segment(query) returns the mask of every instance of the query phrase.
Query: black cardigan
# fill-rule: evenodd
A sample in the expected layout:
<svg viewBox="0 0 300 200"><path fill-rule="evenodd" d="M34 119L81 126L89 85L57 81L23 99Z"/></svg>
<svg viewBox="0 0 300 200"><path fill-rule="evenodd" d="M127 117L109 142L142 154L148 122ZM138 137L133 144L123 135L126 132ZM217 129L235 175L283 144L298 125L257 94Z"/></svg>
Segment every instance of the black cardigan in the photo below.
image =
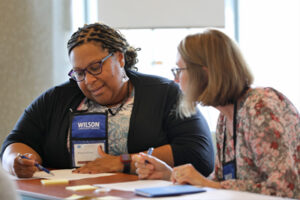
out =
<svg viewBox="0 0 300 200"><path fill-rule="evenodd" d="M181 119L176 116L174 109L178 101L180 90L177 84L172 81L156 76L141 74L137 72L127 71L130 80L134 86L135 92L135 96L133 108L131 116L128 137L128 153L135 153L144 151L150 147L158 147L166 144L170 144L172 148L175 166L187 163L192 163L196 169L206 176L212 172L214 167L214 155L211 137L207 123L199 111L192 118ZM1 154L1 158L5 149L9 144L18 142L26 144L35 150L42 157L44 167L57 168L71 168L71 156L67 148L67 136L69 124L70 108L76 109L84 97L76 82L70 79L69 81L61 85L51 88L41 95L27 107L17 123L2 145Z"/></svg>

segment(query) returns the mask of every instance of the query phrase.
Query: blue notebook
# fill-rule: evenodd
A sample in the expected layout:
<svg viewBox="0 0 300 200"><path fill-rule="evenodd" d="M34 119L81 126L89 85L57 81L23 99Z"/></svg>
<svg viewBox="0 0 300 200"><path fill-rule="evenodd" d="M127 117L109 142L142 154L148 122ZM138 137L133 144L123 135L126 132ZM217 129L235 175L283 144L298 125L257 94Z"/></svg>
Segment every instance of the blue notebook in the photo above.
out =
<svg viewBox="0 0 300 200"><path fill-rule="evenodd" d="M136 189L135 192L138 195L149 197L168 196L180 195L194 193L204 192L206 191L205 189L189 185L173 185L169 186L157 187L144 188Z"/></svg>

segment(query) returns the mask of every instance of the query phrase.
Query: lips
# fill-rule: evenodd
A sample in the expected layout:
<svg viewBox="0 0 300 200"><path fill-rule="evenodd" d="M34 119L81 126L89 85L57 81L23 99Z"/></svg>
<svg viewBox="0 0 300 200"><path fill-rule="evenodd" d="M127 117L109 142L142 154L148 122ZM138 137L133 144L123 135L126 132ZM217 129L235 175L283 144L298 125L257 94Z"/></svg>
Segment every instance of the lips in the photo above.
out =
<svg viewBox="0 0 300 200"><path fill-rule="evenodd" d="M90 91L93 96L97 96L102 94L104 89L104 86L101 86L101 87L91 90Z"/></svg>

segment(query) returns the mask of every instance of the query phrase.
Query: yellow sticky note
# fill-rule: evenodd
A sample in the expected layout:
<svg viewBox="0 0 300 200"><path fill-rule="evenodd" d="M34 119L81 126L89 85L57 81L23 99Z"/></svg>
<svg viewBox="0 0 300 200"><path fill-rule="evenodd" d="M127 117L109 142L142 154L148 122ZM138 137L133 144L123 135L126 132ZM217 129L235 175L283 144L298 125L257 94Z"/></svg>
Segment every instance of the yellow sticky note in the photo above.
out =
<svg viewBox="0 0 300 200"><path fill-rule="evenodd" d="M79 185L77 186L70 186L66 187L67 190L76 191L90 190L94 190L98 188L99 187L97 187L90 185Z"/></svg>
<svg viewBox="0 0 300 200"><path fill-rule="evenodd" d="M46 180L41 180L41 183L44 185L53 185L68 184L69 182L69 180L65 179L58 179L48 180L44 179Z"/></svg>
<svg viewBox="0 0 300 200"><path fill-rule="evenodd" d="M66 200L76 200L84 198L84 196L76 195L78 194L74 194L66 198L64 199Z"/></svg>

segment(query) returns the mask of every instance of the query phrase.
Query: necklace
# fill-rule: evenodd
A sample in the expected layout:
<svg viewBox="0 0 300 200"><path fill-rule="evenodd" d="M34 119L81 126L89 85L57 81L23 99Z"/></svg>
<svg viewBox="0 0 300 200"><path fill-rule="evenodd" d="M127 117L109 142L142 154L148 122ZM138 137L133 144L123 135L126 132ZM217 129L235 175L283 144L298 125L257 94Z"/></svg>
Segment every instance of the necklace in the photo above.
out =
<svg viewBox="0 0 300 200"><path fill-rule="evenodd" d="M128 80L127 87L127 93L126 97L122 102L117 109L116 108L114 112L111 108L108 108L108 112L113 116L114 116L120 111L127 100L128 100L129 96L129 92L130 88L129 82Z"/></svg>

